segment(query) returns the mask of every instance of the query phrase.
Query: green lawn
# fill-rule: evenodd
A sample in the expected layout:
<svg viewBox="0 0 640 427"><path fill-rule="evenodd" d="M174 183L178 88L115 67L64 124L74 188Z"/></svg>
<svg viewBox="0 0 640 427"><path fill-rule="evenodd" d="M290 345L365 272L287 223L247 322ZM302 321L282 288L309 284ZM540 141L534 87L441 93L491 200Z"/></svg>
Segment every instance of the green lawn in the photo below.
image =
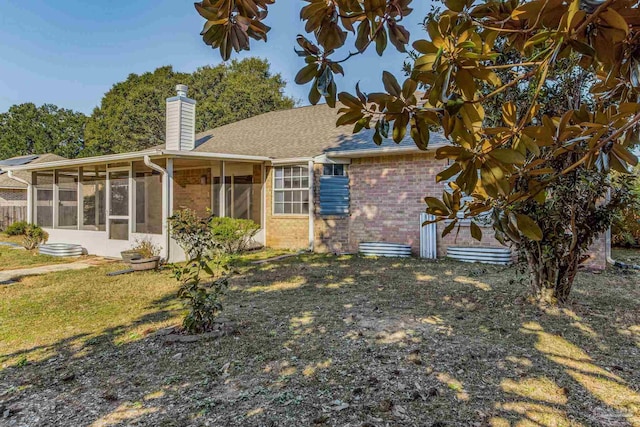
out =
<svg viewBox="0 0 640 427"><path fill-rule="evenodd" d="M617 248L612 248L612 256L614 260L620 261L626 264L640 265L640 250L635 249Z"/></svg>
<svg viewBox="0 0 640 427"><path fill-rule="evenodd" d="M37 254L37 251L28 251L0 246L0 271L27 268L53 264L57 264L78 261L78 259L58 257Z"/></svg>
<svg viewBox="0 0 640 427"><path fill-rule="evenodd" d="M238 262L222 315L237 327L233 335L191 343L169 343L148 333L167 325L180 323L181 306L173 297L177 286L168 272L108 277L104 273L121 267L115 265L29 278L0 289L0 352L4 364L0 376L0 408L9 409L9 422L20 425L65 423L69 425L232 426L520 426L640 426L640 275L632 271L611 270L602 274L579 273L572 305L559 309L543 309L526 300L526 285L512 268L414 260L304 255L259 265Z"/></svg>

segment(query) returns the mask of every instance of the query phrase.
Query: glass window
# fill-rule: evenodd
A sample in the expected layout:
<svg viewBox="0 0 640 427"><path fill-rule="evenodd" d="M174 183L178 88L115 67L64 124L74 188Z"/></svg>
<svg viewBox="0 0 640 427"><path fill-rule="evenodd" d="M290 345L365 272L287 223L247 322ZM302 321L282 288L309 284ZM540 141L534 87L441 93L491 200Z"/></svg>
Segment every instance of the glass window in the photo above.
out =
<svg viewBox="0 0 640 427"><path fill-rule="evenodd" d="M36 224L42 227L53 227L53 189L54 177L53 172L34 173L34 217Z"/></svg>
<svg viewBox="0 0 640 427"><path fill-rule="evenodd" d="M81 229L86 230L101 231L105 231L106 227L106 172L104 167L86 167L82 169L82 182L81 186L82 196L82 220Z"/></svg>
<svg viewBox="0 0 640 427"><path fill-rule="evenodd" d="M157 234L162 234L162 177L160 173L144 167L136 167L134 178L135 184L135 213L134 232L138 233Z"/></svg>
<svg viewBox="0 0 640 427"><path fill-rule="evenodd" d="M110 210L109 215L114 216L128 216L128 210L129 202L128 198L129 192L129 171L114 171L109 174L110 182Z"/></svg>
<svg viewBox="0 0 640 427"><path fill-rule="evenodd" d="M326 176L346 176L347 174L347 165L341 164L324 164L323 167L323 175Z"/></svg>
<svg viewBox="0 0 640 427"><path fill-rule="evenodd" d="M77 169L75 170L65 170L57 172L58 211L57 218L57 227L65 229L77 229L78 225L78 182L79 178Z"/></svg>
<svg viewBox="0 0 640 427"><path fill-rule="evenodd" d="M309 185L308 166L283 166L275 168L274 179L274 214L309 214Z"/></svg>

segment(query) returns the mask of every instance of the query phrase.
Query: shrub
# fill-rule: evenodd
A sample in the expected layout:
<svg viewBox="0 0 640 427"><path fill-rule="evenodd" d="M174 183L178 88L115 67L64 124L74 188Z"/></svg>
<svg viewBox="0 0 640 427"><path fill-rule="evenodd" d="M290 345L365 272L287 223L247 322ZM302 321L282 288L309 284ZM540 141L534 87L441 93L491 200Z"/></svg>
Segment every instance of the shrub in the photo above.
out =
<svg viewBox="0 0 640 427"><path fill-rule="evenodd" d="M161 250L159 246L155 245L150 239L146 238L142 239L136 239L135 244L132 249L138 253L144 258L151 258L159 255Z"/></svg>
<svg viewBox="0 0 640 427"><path fill-rule="evenodd" d="M251 220L245 219L238 219L223 217L216 217L211 220L212 231L213 239L216 245L225 252L233 254L242 252L248 249L254 237L259 230L260 226Z"/></svg>
<svg viewBox="0 0 640 427"><path fill-rule="evenodd" d="M5 229L5 233L9 236L14 236L23 235L25 234L25 230L28 225L28 223L24 221L18 221L10 225Z"/></svg>
<svg viewBox="0 0 640 427"><path fill-rule="evenodd" d="M611 227L612 244L618 246L636 247L640 245L640 179L638 176L640 169L636 167L632 174L627 175L619 174L614 175L616 187L625 187L627 192L630 194L631 201L627 204L618 212L614 216Z"/></svg>
<svg viewBox="0 0 640 427"><path fill-rule="evenodd" d="M226 258L213 251L214 246L211 223L212 216L201 218L192 210L187 209L176 212L169 220L170 232L172 237L181 247L187 256L188 261L183 265L173 265L173 275L181 284L177 294L189 310L183 321L183 328L190 333L201 333L212 329L216 316L223 308L221 299L228 285L228 278L221 273L226 269ZM202 278L203 271L209 277Z"/></svg>
<svg viewBox="0 0 640 427"><path fill-rule="evenodd" d="M49 237L48 233L38 226L34 224L28 224L25 228L24 233L23 246L28 250L32 250L36 248L41 244L46 243Z"/></svg>

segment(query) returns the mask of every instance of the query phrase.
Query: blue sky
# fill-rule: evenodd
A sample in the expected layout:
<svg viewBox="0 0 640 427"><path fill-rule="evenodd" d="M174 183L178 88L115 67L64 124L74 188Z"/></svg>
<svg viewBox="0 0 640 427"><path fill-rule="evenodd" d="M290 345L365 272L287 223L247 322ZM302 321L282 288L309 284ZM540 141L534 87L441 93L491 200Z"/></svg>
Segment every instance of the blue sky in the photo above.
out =
<svg viewBox="0 0 640 427"><path fill-rule="evenodd" d="M173 65L176 70L190 72L200 66L222 62L219 54L203 44L199 35L203 21L196 12L192 0L121 0L99 1L75 0L0 0L0 112L6 111L10 105L23 102L50 103L89 114L113 84L124 79L131 73L142 73L164 65ZM298 14L302 0L279 0L271 8L266 23L273 27L268 44L254 42L250 53L233 54L235 59L253 55L269 59L273 71L281 73L288 83L286 93L306 105L308 88L295 85L293 81L296 71L305 64L293 52L296 34L305 32ZM405 54L398 53L391 45L381 59L373 51L345 63L346 77L337 80L341 90L352 90L359 79L363 90L370 91L381 89L380 75L386 69L400 76L400 66ZM419 24L429 8L430 0L414 0L414 12L403 21L412 34L412 40L423 37Z"/></svg>

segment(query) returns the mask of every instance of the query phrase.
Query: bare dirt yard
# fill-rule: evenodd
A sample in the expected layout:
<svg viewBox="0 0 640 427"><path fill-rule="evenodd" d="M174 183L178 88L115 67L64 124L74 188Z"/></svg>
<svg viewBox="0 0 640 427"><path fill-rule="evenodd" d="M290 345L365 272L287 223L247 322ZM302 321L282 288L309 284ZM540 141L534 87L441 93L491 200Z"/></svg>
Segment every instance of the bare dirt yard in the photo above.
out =
<svg viewBox="0 0 640 427"><path fill-rule="evenodd" d="M105 273L122 267L112 265L25 279L0 290L0 424L10 426L96 426L119 425L170 426L578 426L640 426L640 274L616 269L601 274L579 273L572 304L560 309L541 309L526 300L527 287L512 268L414 260L304 255L255 266L237 266L226 301L222 321L235 326L232 335L189 343L171 343L153 331L180 322L181 306L173 297L177 286L167 271L106 278Z"/></svg>

